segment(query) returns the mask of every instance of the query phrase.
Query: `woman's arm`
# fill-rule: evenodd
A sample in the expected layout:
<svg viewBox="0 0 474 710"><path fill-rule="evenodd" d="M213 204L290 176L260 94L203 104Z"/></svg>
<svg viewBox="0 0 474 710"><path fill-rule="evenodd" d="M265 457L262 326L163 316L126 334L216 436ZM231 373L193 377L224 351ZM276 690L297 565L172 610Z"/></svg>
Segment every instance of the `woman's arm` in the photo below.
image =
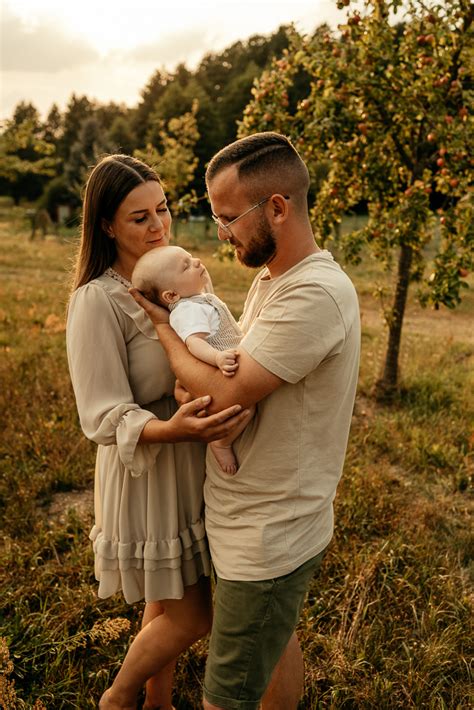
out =
<svg viewBox="0 0 474 710"><path fill-rule="evenodd" d="M145 424L140 437L140 443L196 441L208 442L223 438L231 434L238 429L249 413L247 409L243 411L241 405L234 405L209 416L205 408L211 403L211 396L204 396L182 405L171 419L166 421L156 420L151 420Z"/></svg>
<svg viewBox="0 0 474 710"><path fill-rule="evenodd" d="M203 416L202 411L207 405L201 401L181 407L169 421L159 420L152 412L142 409L135 401L129 384L127 350L119 320L121 312L115 310L108 295L100 286L88 284L73 296L69 309L67 329L67 349L70 372L82 428L86 436L98 444L117 444L124 465L133 470L146 452L143 448L137 452L137 444L158 444L169 442L198 440L205 442L219 438L235 426L239 425L242 417L237 413L241 408L227 408L216 418Z"/></svg>

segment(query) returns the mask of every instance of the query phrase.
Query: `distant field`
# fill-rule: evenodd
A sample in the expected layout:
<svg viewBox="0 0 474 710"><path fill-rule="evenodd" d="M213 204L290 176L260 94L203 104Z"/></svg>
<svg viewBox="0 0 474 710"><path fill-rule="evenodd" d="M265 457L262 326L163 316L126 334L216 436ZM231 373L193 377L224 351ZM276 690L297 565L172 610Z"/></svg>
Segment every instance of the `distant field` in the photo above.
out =
<svg viewBox="0 0 474 710"><path fill-rule="evenodd" d="M425 311L410 300L403 333L400 394L391 406L377 404L370 394L382 366L386 337L375 289L391 285L376 263L367 263L348 269L360 296L363 329L361 374L344 474L336 501L336 532L319 577L314 581L299 628L306 664L306 688L301 710L394 709L464 710L472 706L471 660L473 655L472 529L474 309L473 280L462 305L455 311ZM67 370L64 341L64 319L68 293L68 276L77 242L73 230L31 241L24 209L0 203L0 394L2 435L0 445L0 666L0 707L58 710L93 708L116 672L140 621L140 604L129 608L121 599L97 600L89 535L95 447L80 432ZM206 237L202 223L180 225L177 242L199 253L209 267L217 292L238 316L253 274L239 265L212 257L217 245L212 228ZM199 709L200 685L208 645L200 641L179 662L176 703L177 710Z"/></svg>

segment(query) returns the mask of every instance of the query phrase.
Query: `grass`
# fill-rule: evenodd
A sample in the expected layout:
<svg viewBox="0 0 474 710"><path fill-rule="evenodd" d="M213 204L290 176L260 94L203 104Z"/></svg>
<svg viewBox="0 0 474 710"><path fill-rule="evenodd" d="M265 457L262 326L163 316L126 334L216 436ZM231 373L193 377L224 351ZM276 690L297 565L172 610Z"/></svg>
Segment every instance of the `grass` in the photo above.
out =
<svg viewBox="0 0 474 710"><path fill-rule="evenodd" d="M373 292L385 275L372 263L349 270L360 294L363 328L363 349L360 380L344 474L336 500L336 531L318 579L314 581L298 629L305 657L306 685L301 710L426 708L432 710L462 710L472 706L472 538L469 525L472 518L473 406L469 396L473 383L472 289L456 312L428 312L410 302L404 327L400 393L390 406L374 402L370 393L381 368L386 336ZM88 532L91 522L89 507L77 507L92 491L95 447L80 432L67 369L64 345L64 316L68 290L67 278L76 245L72 233L31 242L24 210L0 202L0 400L2 411L2 436L0 452L0 707L58 710L93 708L115 674L140 621L141 605L127 606L120 597L98 601ZM211 258L216 244L202 238L199 225L181 229L179 243L199 252L210 268L217 291L238 315L253 274L235 264ZM178 669L176 707L180 710L199 708L207 645L203 640L182 657Z"/></svg>

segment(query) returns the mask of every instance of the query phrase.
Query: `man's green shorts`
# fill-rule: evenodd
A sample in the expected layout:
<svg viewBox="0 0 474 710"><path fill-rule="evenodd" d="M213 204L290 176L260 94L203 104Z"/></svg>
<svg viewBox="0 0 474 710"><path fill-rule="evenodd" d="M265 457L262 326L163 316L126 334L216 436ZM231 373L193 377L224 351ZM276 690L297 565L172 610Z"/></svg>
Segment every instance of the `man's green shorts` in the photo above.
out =
<svg viewBox="0 0 474 710"><path fill-rule="evenodd" d="M218 578L214 600L214 617L204 683L204 696L208 702L229 710L257 710L274 669L298 622L311 579L321 563L324 550L287 575L262 581L231 581Z"/></svg>

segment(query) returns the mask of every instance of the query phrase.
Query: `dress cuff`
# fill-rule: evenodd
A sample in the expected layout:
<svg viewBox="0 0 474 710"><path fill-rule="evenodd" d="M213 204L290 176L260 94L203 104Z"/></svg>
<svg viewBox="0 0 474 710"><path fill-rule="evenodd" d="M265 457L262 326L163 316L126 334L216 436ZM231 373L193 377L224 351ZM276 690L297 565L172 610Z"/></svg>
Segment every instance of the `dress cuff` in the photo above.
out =
<svg viewBox="0 0 474 710"><path fill-rule="evenodd" d="M142 409L132 409L124 413L120 419L116 431L116 440L119 456L124 466L129 472L132 477L138 477L145 473L154 467L156 459L162 445L161 443L151 444L137 443L141 433L146 423L152 419L158 418L153 413Z"/></svg>

